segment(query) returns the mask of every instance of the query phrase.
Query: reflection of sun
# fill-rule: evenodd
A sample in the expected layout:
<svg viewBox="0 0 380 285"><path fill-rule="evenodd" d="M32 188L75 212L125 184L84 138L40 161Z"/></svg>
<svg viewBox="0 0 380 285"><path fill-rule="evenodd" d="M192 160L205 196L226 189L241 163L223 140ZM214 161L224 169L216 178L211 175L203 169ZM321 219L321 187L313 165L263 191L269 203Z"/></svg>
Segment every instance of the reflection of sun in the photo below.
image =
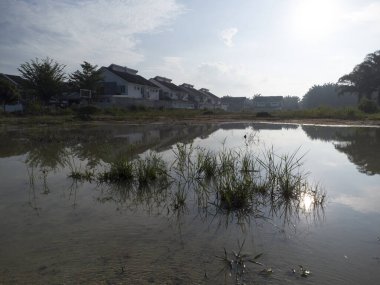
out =
<svg viewBox="0 0 380 285"><path fill-rule="evenodd" d="M303 39L318 39L322 38L331 33L334 28L337 18L337 8L336 1L328 0L303 0L301 1L297 1L293 14L293 25L294 31L296 35Z"/></svg>
<svg viewBox="0 0 380 285"><path fill-rule="evenodd" d="M314 202L314 197L311 195L306 193L301 196L301 208L306 212L310 212L312 210L312 206Z"/></svg>

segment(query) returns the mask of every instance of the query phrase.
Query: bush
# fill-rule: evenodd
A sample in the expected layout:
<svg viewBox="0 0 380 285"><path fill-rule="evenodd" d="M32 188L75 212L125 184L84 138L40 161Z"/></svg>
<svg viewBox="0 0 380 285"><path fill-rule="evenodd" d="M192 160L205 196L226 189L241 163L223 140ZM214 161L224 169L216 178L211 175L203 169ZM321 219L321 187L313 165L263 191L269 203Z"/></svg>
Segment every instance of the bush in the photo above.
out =
<svg viewBox="0 0 380 285"><path fill-rule="evenodd" d="M26 105L25 109L25 113L33 115L40 115L44 113L44 109L42 105L37 101L33 101L35 102L30 102Z"/></svg>
<svg viewBox="0 0 380 285"><path fill-rule="evenodd" d="M210 110L204 110L202 113L202 115L213 115L214 113L214 111Z"/></svg>
<svg viewBox="0 0 380 285"><path fill-rule="evenodd" d="M261 118L267 118L272 116L270 113L266 112L257 112L256 117Z"/></svg>
<svg viewBox="0 0 380 285"><path fill-rule="evenodd" d="M77 114L80 115L94 115L99 114L101 113L101 109L95 106L91 105L87 106L84 106L77 109L76 110Z"/></svg>
<svg viewBox="0 0 380 285"><path fill-rule="evenodd" d="M378 107L376 102L368 99L366 98L362 98L360 102L358 107L359 109L360 110L366 113L370 113L370 114L378 112Z"/></svg>

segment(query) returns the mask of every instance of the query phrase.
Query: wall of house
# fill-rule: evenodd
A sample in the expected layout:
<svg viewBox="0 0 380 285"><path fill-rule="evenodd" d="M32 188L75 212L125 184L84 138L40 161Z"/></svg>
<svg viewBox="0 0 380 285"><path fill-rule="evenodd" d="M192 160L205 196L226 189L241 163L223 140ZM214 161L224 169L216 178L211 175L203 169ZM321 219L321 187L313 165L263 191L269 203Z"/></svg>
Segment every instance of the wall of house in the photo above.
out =
<svg viewBox="0 0 380 285"><path fill-rule="evenodd" d="M102 74L101 74L104 80L104 82L115 82L117 86L118 92L119 94L124 95L129 95L128 85L126 81L119 77L114 74L108 70L106 69L102 69ZM113 94L105 94L108 95L115 95Z"/></svg>
<svg viewBox="0 0 380 285"><path fill-rule="evenodd" d="M169 88L162 84L161 84L159 80L151 79L149 80L158 86L159 86L163 93L165 95L169 97L173 100L177 100L179 99L178 95Z"/></svg>
<svg viewBox="0 0 380 285"><path fill-rule="evenodd" d="M158 88L156 88L149 86L141 85L129 82L123 79L106 69L102 69L102 75L104 79L104 82L115 82L120 95L123 95L129 98L140 99L144 98L150 100L159 100L159 92ZM105 94L108 95L119 95L117 94Z"/></svg>
<svg viewBox="0 0 380 285"><path fill-rule="evenodd" d="M132 83L128 83L128 98L142 99L144 91L143 91L145 86Z"/></svg>
<svg viewBox="0 0 380 285"><path fill-rule="evenodd" d="M157 88L151 87L147 87L146 90L145 98L148 100L157 101L159 100L159 89Z"/></svg>

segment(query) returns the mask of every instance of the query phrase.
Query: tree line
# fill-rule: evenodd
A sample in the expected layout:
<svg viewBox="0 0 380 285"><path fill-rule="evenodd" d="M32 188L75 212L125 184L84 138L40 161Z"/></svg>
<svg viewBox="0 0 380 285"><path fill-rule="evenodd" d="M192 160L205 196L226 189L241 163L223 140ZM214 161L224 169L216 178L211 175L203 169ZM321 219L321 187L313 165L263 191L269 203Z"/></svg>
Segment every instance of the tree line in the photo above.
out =
<svg viewBox="0 0 380 285"><path fill-rule="evenodd" d="M329 83L322 85L313 85L303 97L301 101L301 106L304 108L316 108L322 106L338 107L359 106L360 109L366 112L376 112L380 103L380 50L368 54L365 58L363 62L355 66L353 70L349 73L344 75L338 79L337 83Z"/></svg>
<svg viewBox="0 0 380 285"><path fill-rule="evenodd" d="M337 83L329 83L322 85L313 85L304 96L300 102L297 96L288 96L284 97L284 109L315 108L322 106L339 107L357 106L359 101L359 107L364 111L373 112L377 111L380 104L380 50L367 55L362 63L356 65L351 72L340 77ZM27 89L29 94L33 94L40 102L47 105L52 97L60 95L63 90L68 91L77 91L81 89L90 89L92 93L96 91L102 79L98 66L85 61L81 65L81 70L77 70L67 76L64 71L65 66L48 57L41 60L37 58L28 62L22 63L18 69L24 81L24 88ZM20 94L18 89L6 80L0 77L0 102L5 108L5 104L9 104L15 101Z"/></svg>
<svg viewBox="0 0 380 285"><path fill-rule="evenodd" d="M81 70L77 70L67 76L64 70L66 66L48 57L41 60L37 58L28 62L22 63L18 69L23 79L23 86L28 92L34 96L42 103L46 105L48 104L52 97L57 97L64 91L77 91L81 89L91 90L91 92L96 92L100 82L102 81L102 77L97 65L93 65L86 61L81 64ZM0 81L0 99L5 109L5 104L13 103L19 94L17 88L6 80L2 78Z"/></svg>

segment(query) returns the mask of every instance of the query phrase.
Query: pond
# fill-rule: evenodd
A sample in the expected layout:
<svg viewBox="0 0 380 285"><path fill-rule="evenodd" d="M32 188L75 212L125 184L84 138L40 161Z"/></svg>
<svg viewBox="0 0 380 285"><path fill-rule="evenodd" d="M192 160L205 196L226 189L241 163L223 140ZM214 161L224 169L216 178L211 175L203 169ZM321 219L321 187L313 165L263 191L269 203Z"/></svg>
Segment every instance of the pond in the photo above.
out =
<svg viewBox="0 0 380 285"><path fill-rule="evenodd" d="M26 129L6 128L0 131L0 284L359 284L378 284L380 274L380 128L257 123L186 124L165 124L138 125L108 124L57 128L39 127ZM162 163L166 175L163 183L145 184L141 176L117 184L111 177L112 164L127 156L134 170L153 158ZM271 182L271 170L284 171L288 165L292 167L291 179L299 181L297 194L276 194L282 186ZM214 157L219 168L212 168L207 177L205 168L197 168L200 157ZM223 156L230 156L237 169L228 174L220 172ZM248 200L223 195L245 187L250 189ZM243 172L246 157L254 158L247 162L248 168ZM254 177L248 184L246 177Z"/></svg>

